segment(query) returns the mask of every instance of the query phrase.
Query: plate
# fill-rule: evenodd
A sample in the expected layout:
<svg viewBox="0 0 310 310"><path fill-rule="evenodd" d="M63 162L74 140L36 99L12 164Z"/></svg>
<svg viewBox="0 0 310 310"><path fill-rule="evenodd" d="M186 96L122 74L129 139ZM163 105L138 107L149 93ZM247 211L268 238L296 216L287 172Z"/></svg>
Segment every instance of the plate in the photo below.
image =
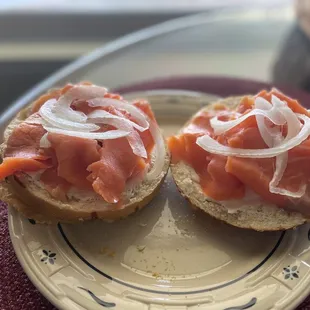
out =
<svg viewBox="0 0 310 310"><path fill-rule="evenodd" d="M284 232L272 232L262 233L235 228L217 221L198 211L193 211L178 192L169 174L159 193L151 203L138 213L116 223L108 223L97 221L75 224L41 225L18 214L13 208L9 208L9 223L11 238L18 257L27 274L40 291L59 309L97 309L110 308L114 309L151 310L169 309L178 310L189 310L293 309L310 293L310 225L303 225L297 229ZM128 96L149 98L164 134L169 135L175 133L195 111L216 98L212 95L174 90L157 90L153 92L140 92Z"/></svg>

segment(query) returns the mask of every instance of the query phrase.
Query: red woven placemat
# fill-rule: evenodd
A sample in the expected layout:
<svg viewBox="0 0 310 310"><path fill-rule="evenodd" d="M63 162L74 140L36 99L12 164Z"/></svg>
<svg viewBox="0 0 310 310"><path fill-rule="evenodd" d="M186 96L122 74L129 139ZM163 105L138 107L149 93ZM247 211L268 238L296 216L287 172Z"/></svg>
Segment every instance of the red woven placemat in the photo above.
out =
<svg viewBox="0 0 310 310"><path fill-rule="evenodd" d="M0 202L0 310L34 310L38 309L47 310L57 309L53 305L42 296L34 286L24 272L16 256L10 239L8 225L8 221L7 208L6 204Z"/></svg>
<svg viewBox="0 0 310 310"><path fill-rule="evenodd" d="M13 249L9 234L7 208L5 204L0 202L0 310L49 310L56 309L35 287L27 277L18 261ZM176 78L146 83L129 87L123 88L124 91L133 90L139 90L157 88L175 88L209 92L222 96L231 95L238 95L246 93L254 93L263 88L269 87L269 84L225 78L198 77L192 78L184 77L182 78ZM293 97L298 98L303 102L309 102L310 95L306 93L281 87L278 87ZM296 309L301 310L310 310L310 296Z"/></svg>

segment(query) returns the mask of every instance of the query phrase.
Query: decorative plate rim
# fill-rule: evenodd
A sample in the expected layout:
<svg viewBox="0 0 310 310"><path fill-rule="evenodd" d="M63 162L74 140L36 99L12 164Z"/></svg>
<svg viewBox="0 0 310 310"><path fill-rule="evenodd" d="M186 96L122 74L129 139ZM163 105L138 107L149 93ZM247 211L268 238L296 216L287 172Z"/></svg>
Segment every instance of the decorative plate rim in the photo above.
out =
<svg viewBox="0 0 310 310"><path fill-rule="evenodd" d="M61 310L68 310L68 302L66 303L60 298L52 292L52 290L47 283L50 283L48 276L34 264L29 264L27 256L30 252L23 250L24 245L25 246L18 236L15 236L13 230L12 225L15 220L20 220L20 216L16 210L12 207L9 207L8 210L9 217L8 218L10 235L15 252L19 261L25 272L31 281L34 285L40 292L44 296L50 301L53 305ZM310 283L309 271L306 281L297 287L297 295L291 297L288 305L282 309L289 310L294 310L303 300L309 296L310 290L310 285L309 287L305 285L307 282ZM65 300L74 302L70 297ZM240 308L232 307L232 309L238 309ZM282 233L281 236L285 236ZM250 302L253 300L249 300L249 304ZM83 308L80 304L79 306ZM90 296L94 299L94 297Z"/></svg>

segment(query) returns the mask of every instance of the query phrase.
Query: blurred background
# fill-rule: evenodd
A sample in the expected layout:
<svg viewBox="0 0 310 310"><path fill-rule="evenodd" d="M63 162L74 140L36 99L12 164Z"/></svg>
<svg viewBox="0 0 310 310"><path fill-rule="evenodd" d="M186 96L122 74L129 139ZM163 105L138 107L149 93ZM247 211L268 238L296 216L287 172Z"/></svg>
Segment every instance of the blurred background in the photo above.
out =
<svg viewBox="0 0 310 310"><path fill-rule="evenodd" d="M184 68L190 68L192 74L202 74L201 63L208 67L208 73L254 78L263 81L275 81L310 90L310 18L310 0L301 1L285 0L169 0L61 0L1 0L0 5L0 106L1 112L26 90L59 68L93 49L130 32L177 17L204 12L212 14L227 8L235 9L247 7L256 8L265 8L266 16L262 19L250 14L244 18L229 31L229 24L219 24L202 40L201 31L191 31L189 42L186 46L178 45L182 38L170 39L170 50L174 56L180 53L187 54L188 61L180 63ZM161 57L171 57L171 53L166 53ZM251 63L251 73L247 71ZM167 58L166 63L172 60ZM146 53L151 51L146 49Z"/></svg>

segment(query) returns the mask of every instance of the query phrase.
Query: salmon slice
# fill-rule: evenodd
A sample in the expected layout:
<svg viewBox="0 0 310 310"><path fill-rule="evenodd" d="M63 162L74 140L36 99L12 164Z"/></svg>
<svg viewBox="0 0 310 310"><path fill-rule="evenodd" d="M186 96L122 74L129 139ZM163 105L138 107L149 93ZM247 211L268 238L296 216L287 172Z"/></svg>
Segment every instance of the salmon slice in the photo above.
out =
<svg viewBox="0 0 310 310"><path fill-rule="evenodd" d="M288 151L290 157L298 159L309 159L310 155L310 139L306 140L296 147Z"/></svg>
<svg viewBox="0 0 310 310"><path fill-rule="evenodd" d="M41 125L24 123L22 123L15 127L7 142L7 148L5 149L3 161L0 166L0 180L19 171L29 172L33 172L50 167L53 164L50 160L50 156L40 149L39 145L41 138L46 132Z"/></svg>
<svg viewBox="0 0 310 310"><path fill-rule="evenodd" d="M269 190L269 184L273 177L275 164L275 158L257 159L242 158L232 157L228 157L225 168L226 172L230 173L233 175L259 195L270 202L280 206L284 206L287 200L284 196L272 194ZM255 149L268 148L261 136L257 127L248 127L243 129L231 136L228 140L228 145L235 148Z"/></svg>
<svg viewBox="0 0 310 310"><path fill-rule="evenodd" d="M46 132L42 126L38 124L29 124L24 122L20 124L14 129L7 142L7 147L4 153L4 157L12 157L29 158L41 160L45 160L50 157L43 152L45 151L40 149L40 140Z"/></svg>
<svg viewBox="0 0 310 310"><path fill-rule="evenodd" d="M146 165L144 160L134 154L133 153L129 144L126 138L120 138L113 140L106 140L100 151L100 160L89 165L88 169L91 173L88 178L92 183L94 191L100 195L109 203L116 203L120 200L121 196L125 189L127 181L141 171L145 169Z"/></svg>
<svg viewBox="0 0 310 310"><path fill-rule="evenodd" d="M81 189L91 189L91 183L87 179L89 172L87 171L87 167L100 159L99 146L96 140L85 139L72 137L64 135L57 134L53 134L49 133L48 138L51 144L51 148L55 150L55 152L58 164L57 173L58 171L58 176L62 178L74 186Z"/></svg>
<svg viewBox="0 0 310 310"><path fill-rule="evenodd" d="M70 188L71 187L70 183L58 175L57 170L57 168L53 167L48 169L47 169L41 174L40 181L45 185L45 189L51 194L51 196L58 200L64 201L68 200L66 194Z"/></svg>
<svg viewBox="0 0 310 310"><path fill-rule="evenodd" d="M271 102L271 98L273 94L281 100L286 102L288 106L293 112L303 114L308 116L310 115L308 111L301 105L300 105L298 101L287 96L275 88L268 92L265 90L262 91L258 93L255 97L262 97Z"/></svg>
<svg viewBox="0 0 310 310"><path fill-rule="evenodd" d="M171 153L171 161L174 165L175 164L183 160L185 160L187 163L186 154L185 145L183 136L177 137L179 136L172 136L167 138L167 144L169 149Z"/></svg>
<svg viewBox="0 0 310 310"><path fill-rule="evenodd" d="M46 190L55 198L64 201L68 199L66 195L71 186L80 189L93 190L103 197L107 202L114 203L119 207L121 203L121 196L127 184L136 184L137 180L141 181L145 174L155 142L149 129L142 132L137 131L136 139L141 139L147 152L148 159L144 159L134 155L126 137L120 139L99 141L49 133L47 137L51 144L50 148L40 149L40 140L46 132L42 125L30 123L26 121L17 126L13 131L7 142L7 147L4 155L5 159L0 166L0 177L4 178L16 172L29 172L43 170L39 180L45 185ZM38 111L45 102L52 98L58 99L75 85L68 84L60 89L55 89L42 96L33 103L31 119L40 118ZM151 122L156 122L154 115L148 103L140 100L134 103L136 107L148 116ZM96 108L90 107L86 101L75 100L71 108L87 114ZM112 106L103 108L113 114L135 121L125 109L117 109ZM118 100L123 98L117 94L108 93L103 97ZM102 132L116 128L112 126L103 124L98 131ZM84 82L83 85L91 85L91 83Z"/></svg>
<svg viewBox="0 0 310 310"><path fill-rule="evenodd" d="M273 174L273 161L269 159L248 159L233 157L228 157L228 159L225 168L226 172L230 173L236 177L244 184L245 184L255 192L267 201L279 206L285 206L287 199L283 196L270 193L269 188L269 184L272 178Z"/></svg>
<svg viewBox="0 0 310 310"><path fill-rule="evenodd" d="M150 104L145 100L135 100L132 104L141 110L144 114L148 116L149 119L155 122L156 122L156 119L154 114L152 110L151 109Z"/></svg>
<svg viewBox="0 0 310 310"><path fill-rule="evenodd" d="M190 134L194 134L194 135L198 133L202 135L203 134L209 134L213 132L213 130L210 124L211 115L215 116L221 113L217 112L219 113L214 113L211 111L202 111L192 119L190 123L185 127L183 131L186 135L186 133Z"/></svg>
<svg viewBox="0 0 310 310"><path fill-rule="evenodd" d="M205 194L210 197L216 200L241 199L245 193L245 189L244 185L235 175L228 173L225 167L227 160L224 156L217 155L213 156L207 166L207 170L202 174L201 182L201 186Z"/></svg>
<svg viewBox="0 0 310 310"><path fill-rule="evenodd" d="M185 127L180 135L168 138L168 146L172 155L172 163L183 161L190 165L200 177L200 184L203 191L207 196L219 201L223 200L240 199L244 197L246 188L250 188L264 199L269 202L281 207L285 207L292 203L287 196L270 193L269 185L275 172L276 158L257 159L232 157L226 157L209 153L197 146L196 141L197 137L207 134L213 137L220 143L234 148L251 149L263 149L268 148L261 136L254 116L248 118L240 124L216 137L210 124L210 119L215 116L224 121L232 119L234 113L230 111L225 111L221 108L199 113ZM310 168L308 164L310 153L310 138L288 152L288 161L286 169L278 185L279 188L295 193L310 182ZM255 98L259 96L271 102L271 96L274 95L285 102L296 113L309 114L307 110L296 101L274 89L269 92L264 90L254 97L244 97L236 109L238 113L245 114L251 111L254 107ZM287 128L283 125L282 136L286 136ZM227 117L226 113L231 114L231 118Z"/></svg>
<svg viewBox="0 0 310 310"><path fill-rule="evenodd" d="M254 105L254 98L245 96L247 97L245 97L242 98L236 110L239 113L244 114L253 109Z"/></svg>
<svg viewBox="0 0 310 310"><path fill-rule="evenodd" d="M210 154L199 147L196 143L197 135L185 133L177 137L169 137L167 140L168 146L172 155L172 163L176 163L183 160L185 162L191 165L200 178L200 184L203 191L210 198L217 200L238 199L244 196L245 189L243 184L233 175L226 172L225 167L227 158L223 156Z"/></svg>
<svg viewBox="0 0 310 310"><path fill-rule="evenodd" d="M267 201L283 207L290 201L284 196L270 193L269 186L275 171L275 158L255 159L231 157L228 157L226 167L226 171L232 174ZM302 160L296 157L296 153L301 151L297 149L303 146L299 146L296 150L289 152L289 157L287 167L279 185L279 187L296 193L302 185L306 184L307 180L307 175L304 170L310 170L307 168L306 159ZM237 134L231 137L228 141L229 146L237 148L254 149L262 149L267 147L262 138L257 128L245 128Z"/></svg>
<svg viewBox="0 0 310 310"><path fill-rule="evenodd" d="M268 147L262 138L259 131L257 127L246 127L236 132L232 130L225 134L226 140L228 145L234 148L256 149L263 149Z"/></svg>
<svg viewBox="0 0 310 310"><path fill-rule="evenodd" d="M281 207L286 207L291 201L285 196L271 193L269 189L269 184L272 179L274 171L274 159L248 159L233 157L228 157L226 167L226 171L237 177L240 181L248 186L259 195L267 201ZM306 161L301 162L299 161L294 163L289 163L278 187L288 190L292 192L297 192L300 188L302 186L308 183L303 167L307 167Z"/></svg>
<svg viewBox="0 0 310 310"><path fill-rule="evenodd" d="M14 173L22 171L25 172L33 172L50 167L51 166L46 163L42 162L35 159L29 158L6 157L5 157L2 162L0 166L0 180L2 180L7 177L14 174Z"/></svg>

